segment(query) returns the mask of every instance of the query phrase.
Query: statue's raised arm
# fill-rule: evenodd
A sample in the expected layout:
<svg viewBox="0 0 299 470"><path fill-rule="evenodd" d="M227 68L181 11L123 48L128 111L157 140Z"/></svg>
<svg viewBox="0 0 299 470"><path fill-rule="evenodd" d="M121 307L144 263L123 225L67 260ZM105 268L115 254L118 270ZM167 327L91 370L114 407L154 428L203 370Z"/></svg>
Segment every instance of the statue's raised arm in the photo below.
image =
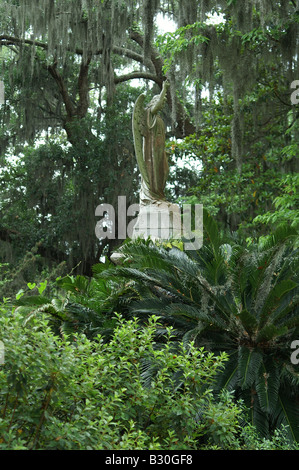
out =
<svg viewBox="0 0 299 470"><path fill-rule="evenodd" d="M167 90L169 86L169 82L167 80L163 82L162 90L160 94L155 96L149 104L149 106L150 110L153 115L157 114L158 112L162 110L166 101Z"/></svg>
<svg viewBox="0 0 299 470"><path fill-rule="evenodd" d="M147 106L144 106L145 95L143 94L138 97L135 104L133 114L133 132L135 151L138 164L142 179L141 183L140 204L154 204L165 200L164 190L169 171L167 154L165 150L165 126L163 120L157 113L162 110L166 100L167 89L169 84L166 80L163 84L161 93L153 98Z"/></svg>

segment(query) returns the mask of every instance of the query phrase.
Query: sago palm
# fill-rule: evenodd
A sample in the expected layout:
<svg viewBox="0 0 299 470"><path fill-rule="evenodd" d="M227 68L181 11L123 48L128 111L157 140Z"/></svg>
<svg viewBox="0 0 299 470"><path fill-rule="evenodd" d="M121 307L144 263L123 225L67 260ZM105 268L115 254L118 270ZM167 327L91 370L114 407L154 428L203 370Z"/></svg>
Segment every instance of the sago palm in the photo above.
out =
<svg viewBox="0 0 299 470"><path fill-rule="evenodd" d="M100 334L104 337L110 337L117 319L108 314L118 310L118 297L121 297L123 293L119 282L113 281L105 281L99 277L90 279L80 275L75 276L69 275L57 280L55 284L56 290L54 297L46 297L42 295L33 295L32 291L25 295L15 302L15 306L24 316L24 320L25 324L29 322L33 316L45 314L49 317L49 324L57 334L63 333L70 334L77 332L83 333L91 339ZM107 265L101 265L103 269Z"/></svg>
<svg viewBox="0 0 299 470"><path fill-rule="evenodd" d="M213 219L204 212L204 225L205 243L199 251L185 252L177 248L167 249L162 246L136 241L123 245L124 265L105 274L122 276L138 294L139 299L131 303L131 313L140 317L156 314L168 325L173 325L179 338L186 342L193 340L199 345L216 352L225 351L229 354L229 361L218 379L218 389L234 390L237 398L242 398L250 411L252 422L263 435L267 435L281 424L287 424L291 440L299 440L299 394L298 390L299 380L298 370L291 362L291 342L299 338L298 239L295 231L282 226L271 236L248 247L227 239L222 235Z"/></svg>

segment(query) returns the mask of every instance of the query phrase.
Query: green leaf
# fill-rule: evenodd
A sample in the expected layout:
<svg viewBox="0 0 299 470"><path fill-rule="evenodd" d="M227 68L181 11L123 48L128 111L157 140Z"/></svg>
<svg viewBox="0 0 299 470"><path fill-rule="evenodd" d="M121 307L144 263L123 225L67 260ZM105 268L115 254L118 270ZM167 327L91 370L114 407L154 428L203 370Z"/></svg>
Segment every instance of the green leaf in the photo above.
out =
<svg viewBox="0 0 299 470"><path fill-rule="evenodd" d="M289 433L291 438L295 441L299 442L299 425L298 427L299 419L299 411L298 404L296 401L295 397L290 396L287 394L280 391L278 398L278 404L281 410L280 414L280 418L282 422L288 426Z"/></svg>
<svg viewBox="0 0 299 470"><path fill-rule="evenodd" d="M39 294L41 295L43 293L47 286L47 282L49 281L45 280L44 282L41 282L39 287L38 288Z"/></svg>
<svg viewBox="0 0 299 470"><path fill-rule="evenodd" d="M238 381L238 361L236 357L236 352L229 354L229 359L226 364L225 368L218 377L217 384L217 388L220 390L225 389L230 390L234 390L237 385Z"/></svg>
<svg viewBox="0 0 299 470"><path fill-rule="evenodd" d="M32 290L36 287L36 283L27 283L28 288L31 290Z"/></svg>
<svg viewBox="0 0 299 470"><path fill-rule="evenodd" d="M205 210L203 210L203 219L204 231L206 232L208 239L212 246L215 257L217 257L219 248L222 243L220 232L219 228L213 217Z"/></svg>
<svg viewBox="0 0 299 470"><path fill-rule="evenodd" d="M16 296L16 300L18 300L24 295L24 291L25 290L21 289L17 292Z"/></svg>
<svg viewBox="0 0 299 470"><path fill-rule="evenodd" d="M238 369L240 385L242 389L244 389L252 386L256 378L256 375L262 361L263 356L260 352L246 347L242 346L239 351Z"/></svg>
<svg viewBox="0 0 299 470"><path fill-rule="evenodd" d="M279 328L272 324L267 324L261 329L256 338L256 341L259 343L263 342L267 342L273 339L288 333L288 327L286 326Z"/></svg>
<svg viewBox="0 0 299 470"><path fill-rule="evenodd" d="M38 307L51 302L52 301L48 298L40 295L28 295L28 296L18 299L18 302L17 300L16 305L21 306L33 306Z"/></svg>
<svg viewBox="0 0 299 470"><path fill-rule="evenodd" d="M250 336L251 335L255 332L255 331L257 327L257 321L254 315L246 310L242 310L240 314L238 315L241 321L243 326Z"/></svg>
<svg viewBox="0 0 299 470"><path fill-rule="evenodd" d="M282 300L286 294L298 287L298 283L291 280L282 280L273 287L265 301L263 307L261 311L260 316L259 327L263 326L268 319L271 314L272 316L275 311L280 305Z"/></svg>
<svg viewBox="0 0 299 470"><path fill-rule="evenodd" d="M269 413L273 413L278 399L278 395L280 384L280 374L277 365L272 362L268 365L263 362L261 365L258 376L256 382L256 389L258 396L259 401L262 411Z"/></svg>

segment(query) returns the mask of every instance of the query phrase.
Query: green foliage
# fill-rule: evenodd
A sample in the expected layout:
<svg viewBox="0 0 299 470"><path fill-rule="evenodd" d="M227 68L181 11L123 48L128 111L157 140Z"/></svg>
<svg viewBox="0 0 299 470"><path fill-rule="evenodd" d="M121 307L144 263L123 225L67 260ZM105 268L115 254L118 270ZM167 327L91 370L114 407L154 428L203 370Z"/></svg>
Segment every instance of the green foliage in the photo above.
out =
<svg viewBox="0 0 299 470"><path fill-rule="evenodd" d="M255 217L253 221L254 224L264 223L272 226L283 223L287 223L294 227L298 228L299 220L298 202L299 204L298 196L299 178L298 174L290 174L286 175L283 175L279 184L281 194L273 200L275 210L266 212Z"/></svg>
<svg viewBox="0 0 299 470"><path fill-rule="evenodd" d="M260 438L256 430L252 425L248 424L244 428L241 434L241 440L243 443L242 449L247 450L299 450L299 444L297 443L290 444L289 440L287 436L288 434L287 427L283 426L275 430L271 439L264 438Z"/></svg>
<svg viewBox="0 0 299 470"><path fill-rule="evenodd" d="M156 44L161 54L165 57L164 62L164 72L166 73L172 68L174 64L178 59L178 55L190 48L194 45L199 45L208 42L210 39L203 34L204 28L204 24L199 22L194 22L193 24L189 24L185 26L179 28L173 33L166 33L160 36L156 40Z"/></svg>
<svg viewBox="0 0 299 470"><path fill-rule="evenodd" d="M66 274L76 266L76 272L91 275L91 268L99 259L102 253L107 247L107 240L101 242L96 238L94 230L96 225L95 208L102 202L115 204L118 195L126 195L128 204L134 202L137 182L134 178L136 165L131 134L131 111L133 102L138 95L138 88L125 87L120 85L114 98L114 103L100 120L91 114L77 122L72 123L72 131L76 139L76 146L70 146L63 136L48 137L47 141L34 146L26 145L17 159L12 159L9 154L4 160L0 175L0 243L4 246L0 251L0 262L10 262L10 271L4 279L6 285L0 290L0 295L10 296L33 280L38 281L45 271L52 272L62 263L66 265L56 275ZM118 112L120 108L127 109L121 117Z"/></svg>
<svg viewBox="0 0 299 470"><path fill-rule="evenodd" d="M295 168L297 145L285 146L285 129L280 120L273 120L271 139L264 135L260 136L261 128L259 121L255 122L258 108L264 106L265 101L269 100L273 89L283 85L274 84L265 86L260 84L239 103L244 120L245 135L243 140L245 149L240 168L236 168L232 151L231 125L233 117L233 107L231 98L220 93L216 94L214 100L203 99L201 111L202 125L196 134L187 136L182 141L174 143L171 148L172 157L174 161L182 156L187 157L199 168L196 184L191 180L186 194L181 194L178 201L203 204L206 210L216 217L222 226L234 231L239 229L248 236L262 233L269 222L273 228L283 222L289 222L295 227L298 217L298 183ZM263 77L261 81L270 81L270 77Z"/></svg>
<svg viewBox="0 0 299 470"><path fill-rule="evenodd" d="M218 357L191 344L187 347L172 342L172 331L168 328L166 341L157 347L154 340L155 332L159 325L156 317L151 317L145 327L141 328L136 319L126 322L118 315L116 328L110 341L105 343L98 337L93 341L88 340L85 335L76 335L76 342L70 342L67 336L59 337L54 335L45 318L34 318L24 328L24 317L18 312L3 311L0 319L1 327L1 337L5 346L5 364L0 366L0 448L14 450L32 449L37 450L58 450L195 449L201 446L218 445L222 448L229 448L234 444L239 428L240 409L231 403L227 396L216 403L213 399L210 388L218 371L222 369L227 358L224 352ZM144 380L144 370L150 366L156 370L147 385Z"/></svg>
<svg viewBox="0 0 299 470"><path fill-rule="evenodd" d="M298 441L298 394L299 376L295 366L291 362L291 342L297 339L299 334L298 305L299 298L298 233L288 226L279 227L273 234L247 246L221 233L215 221L205 211L204 220L205 243L198 252L184 252L176 248L167 249L161 246L133 243L124 245L122 250L129 263L117 269L115 274L131 280L137 291L140 284L147 288L131 306L131 313L145 319L150 314L158 315L164 325L173 324L178 337L186 344L192 340L199 347L206 347L215 353L225 352L230 356L225 368L219 375L217 387L235 391L235 397L242 398L250 410L252 420L261 435L267 437L282 423L288 426L289 438ZM114 275L108 271L107 276Z"/></svg>
<svg viewBox="0 0 299 470"><path fill-rule="evenodd" d="M78 332L83 333L90 339L101 333L102 336L107 337L111 334L115 321L111 319L111 315L120 308L124 309L120 302L121 296L128 292L128 288L124 285L121 289L122 280L106 280L96 275L90 279L81 275L69 275L57 278L50 291L51 296L42 295L46 286L47 281L38 285L34 283L28 283L29 291L22 290L18 292L14 304L17 308L17 312L22 313L25 319L25 323L29 322L33 317L47 315L49 318L49 323L57 334L62 333L74 334ZM101 270L107 268L110 264L106 263L101 265Z"/></svg>
<svg viewBox="0 0 299 470"><path fill-rule="evenodd" d="M283 432L298 440L298 370L290 364L289 344L298 338L298 174L298 112L291 104L289 87L298 69L298 13L294 2L247 1L196 2L152 1L145 0L85 2L43 0L44 9L29 1L0 2L1 29L1 75L5 84L5 104L0 107L1 133L0 154L0 297L9 298L17 308L11 317L19 322L14 340L20 339L26 358L16 359L7 383L3 382L5 437L1 445L36 447L52 441L51 447L68 448L67 435L76 434L70 448L98 447L95 435L99 430L86 374L82 385L76 371L72 382L70 370L79 364L79 350L89 352L91 366L97 368L90 341L100 333L106 344L116 324L115 311L139 316L140 321L155 312L163 322L155 331L155 339L163 351L163 336L169 324L174 325L177 337L187 347L192 339L199 349L204 345L216 354L226 351L228 358L214 388L219 392L223 387L244 400L263 440L258 440L251 427L237 439L239 412L231 398L222 394L219 403L211 402L183 445L196 445L206 433L215 446L241 446L244 438L250 448L280 448L287 445L279 424L288 425ZM102 202L114 204L120 194L127 195L129 204L135 201L138 179L131 132L131 108L141 90L122 83L139 76L161 84L167 74L171 84L167 103L172 103L172 120L166 116L172 167L167 195L182 202L200 202L219 221L219 226L246 234L247 245L223 233L209 216L205 218L206 242L200 252L184 253L180 241L158 245L129 243L122 249L127 258L122 268L102 272L106 265L96 264L91 280L77 274L92 274L92 266L113 249L113 240L98 243L94 233L94 208ZM121 436L111 437L119 423L112 420L107 431L107 443L124 447L180 446L182 437L180 424L170 426L168 413L176 424L181 418L175 403L165 403L161 419L170 430L168 436L161 430L156 443L156 427L161 424L154 408L147 428L135 412L148 413L152 403L147 395L144 408L132 407L133 419L124 407ZM21 335L21 324L25 337L34 324L30 345L50 368L42 364L32 380L28 379L27 347ZM142 387L160 371L169 394L172 384L161 357L152 368L143 363ZM160 10L175 22L178 30L155 38L155 21ZM65 381L78 392L79 402L65 393L61 377L49 356L66 361ZM198 172L176 163L183 156ZM116 348L109 359L114 364L123 350ZM78 425L74 417L79 415L83 406L87 416ZM177 403L186 410L189 390ZM104 429L110 419L109 407L100 424ZM219 23L207 19L213 12L221 15ZM43 379L51 388L34 389ZM63 430L53 438L55 425ZM18 410L25 418L18 422ZM154 429L151 441L147 429ZM123 393L120 387L115 402ZM160 381L156 389L163 393ZM42 336L43 327L49 338ZM281 222L292 228L280 227Z"/></svg>
<svg viewBox="0 0 299 470"><path fill-rule="evenodd" d="M169 138L184 139L177 144L171 158L172 169L167 194L176 199L202 203L224 226L234 230L241 226L251 236L266 229L261 224L297 218L295 197L281 193L282 175L297 173L296 156L298 152L298 116L289 99L291 80L296 79L298 16L293 2L244 2L183 2L142 0L99 2L43 1L44 13L30 0L26 3L2 1L0 10L3 33L1 37L1 75L5 84L6 103L0 107L1 132L0 215L1 262L9 262L13 277L7 276L5 290L18 291L45 269L50 271L63 261L67 263L67 272L78 265L77 272L91 275L93 264L115 247L111 240L98 244L94 234L94 209L100 202L115 203L118 195L126 194L130 203L136 201L138 178L132 141L131 118L133 104L141 90L128 84L130 79L152 80L157 90L167 75L170 82L168 105L172 104L172 120L166 106L165 117ZM157 37L157 15L161 13L176 24L177 30ZM33 261L30 270L17 270L37 243L40 258ZM199 174L175 163L183 153L190 166L201 168ZM220 14L216 23L210 16ZM151 93L156 90L149 86L145 89ZM251 224L256 216L259 223Z"/></svg>

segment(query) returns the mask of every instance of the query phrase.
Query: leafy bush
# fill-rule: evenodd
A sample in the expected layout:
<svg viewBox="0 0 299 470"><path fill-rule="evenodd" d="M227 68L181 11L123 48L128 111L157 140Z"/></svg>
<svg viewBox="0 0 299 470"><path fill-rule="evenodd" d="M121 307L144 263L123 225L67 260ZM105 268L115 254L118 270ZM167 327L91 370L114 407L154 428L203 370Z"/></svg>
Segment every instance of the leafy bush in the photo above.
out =
<svg viewBox="0 0 299 470"><path fill-rule="evenodd" d="M214 401L210 389L217 372L222 369L226 359L225 352L218 357L191 344L187 347L172 341L171 329L167 329L167 337L164 343L158 344L154 342L155 331L159 325L156 317L149 318L148 324L141 328L136 319L125 321L118 314L116 327L110 342L103 342L99 335L93 342L82 334L77 334L73 342L66 336L58 337L49 326L48 320L44 316L34 317L24 327L24 318L19 311L12 312L2 309L0 320L1 338L5 346L5 362L0 368L0 449L84 449L194 449L200 446L212 445L230 448L237 442L236 438L239 431L239 418L241 411L228 397ZM149 382L146 373L149 369L153 370Z"/></svg>
<svg viewBox="0 0 299 470"><path fill-rule="evenodd" d="M49 320L54 332L58 334L63 332L68 334L78 332L84 333L90 340L100 334L106 337L111 336L115 321L110 315L119 310L119 299L126 290L126 287L121 288L121 281L113 280L105 280L100 277L96 277L88 278L81 275L68 275L57 279L51 284L52 295L45 296L42 289L35 283L27 283L28 288L26 292L23 290L18 294L15 303L19 312L26 316L26 321L30 321L32 317L44 314L49 315ZM102 269L107 268L107 264L102 264Z"/></svg>
<svg viewBox="0 0 299 470"><path fill-rule="evenodd" d="M251 424L247 424L241 433L242 449L251 450L299 450L299 443L290 443L288 436L289 432L287 426L283 425L275 430L271 439L267 438L261 438L256 431L256 429Z"/></svg>
<svg viewBox="0 0 299 470"><path fill-rule="evenodd" d="M280 195L275 198L273 202L274 206L273 210L259 215L254 218L253 224L260 224L258 223L269 224L274 226L283 222L289 224L293 227L299 227L298 199L298 195L299 175L295 173L296 174L286 174L281 176L281 180L278 186L281 188Z"/></svg>

